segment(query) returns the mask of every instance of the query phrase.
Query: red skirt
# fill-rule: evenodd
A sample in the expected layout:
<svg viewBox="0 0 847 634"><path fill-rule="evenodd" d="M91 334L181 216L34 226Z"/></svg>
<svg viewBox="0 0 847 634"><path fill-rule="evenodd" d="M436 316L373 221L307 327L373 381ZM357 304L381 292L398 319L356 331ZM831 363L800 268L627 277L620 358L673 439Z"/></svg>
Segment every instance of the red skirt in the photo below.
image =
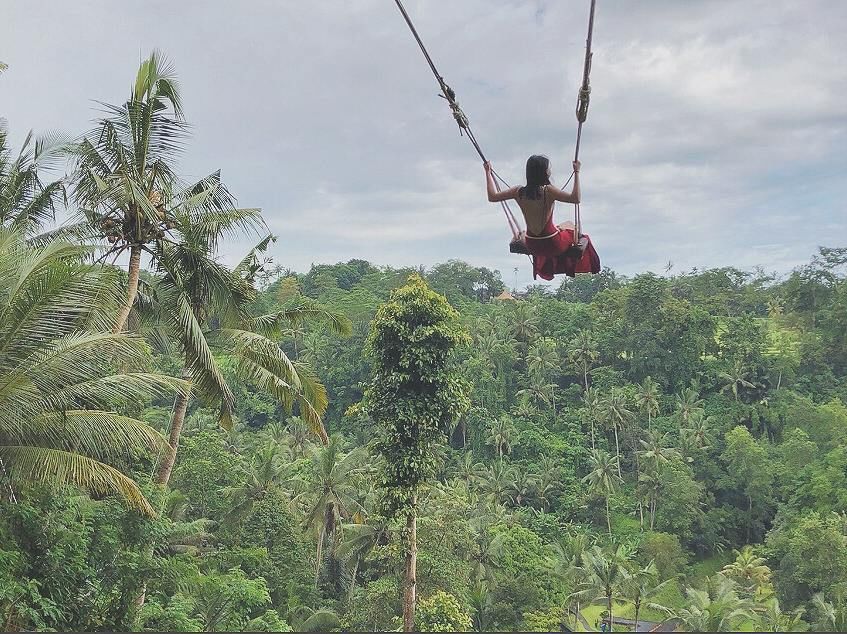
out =
<svg viewBox="0 0 847 634"><path fill-rule="evenodd" d="M556 234L544 239L526 238L525 243L528 251L532 254L534 279L541 278L547 280L552 280L556 274L564 274L574 278L576 273L598 273L601 269L599 257L587 234L581 235L589 240L587 247L580 258L565 255L573 242L573 230L559 230Z"/></svg>

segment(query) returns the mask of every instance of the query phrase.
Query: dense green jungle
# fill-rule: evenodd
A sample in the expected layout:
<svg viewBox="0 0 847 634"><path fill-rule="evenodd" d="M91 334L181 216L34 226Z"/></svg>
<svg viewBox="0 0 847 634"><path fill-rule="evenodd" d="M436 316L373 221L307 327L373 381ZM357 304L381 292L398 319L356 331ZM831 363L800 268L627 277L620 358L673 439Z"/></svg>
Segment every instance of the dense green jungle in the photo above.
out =
<svg viewBox="0 0 847 634"><path fill-rule="evenodd" d="M847 631L847 247L825 245L787 275L728 267L624 276L609 270L548 285L508 290L499 272L453 260L429 268L397 269L358 259L295 272L268 255L273 242L258 209L240 209L217 171L195 182L182 182L176 162L188 133L176 84L155 54L142 64L128 100L99 113L94 129L69 142L29 137L22 148L11 147L5 127L0 132L0 621L4 630L269 631L581 631L654 627L683 631ZM256 245L230 265L221 253L247 241ZM55 179L51 166L68 163L68 176ZM65 205L71 218L57 227L52 220Z"/></svg>

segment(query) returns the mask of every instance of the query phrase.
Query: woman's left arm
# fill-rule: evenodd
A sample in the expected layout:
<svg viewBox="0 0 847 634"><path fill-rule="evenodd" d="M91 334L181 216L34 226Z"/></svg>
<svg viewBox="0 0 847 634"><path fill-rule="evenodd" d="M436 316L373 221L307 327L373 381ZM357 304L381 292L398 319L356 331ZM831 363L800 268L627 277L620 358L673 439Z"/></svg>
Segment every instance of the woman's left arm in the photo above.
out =
<svg viewBox="0 0 847 634"><path fill-rule="evenodd" d="M519 189L518 187L514 187L504 190L498 191L494 179L490 163L484 163L486 178L488 202L499 202L516 198Z"/></svg>

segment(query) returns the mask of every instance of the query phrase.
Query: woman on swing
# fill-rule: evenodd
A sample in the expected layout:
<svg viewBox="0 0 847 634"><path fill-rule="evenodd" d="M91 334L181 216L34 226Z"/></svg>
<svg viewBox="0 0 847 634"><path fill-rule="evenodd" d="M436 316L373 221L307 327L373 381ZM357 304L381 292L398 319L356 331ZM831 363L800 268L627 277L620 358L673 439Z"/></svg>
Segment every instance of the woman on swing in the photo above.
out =
<svg viewBox="0 0 847 634"><path fill-rule="evenodd" d="M484 164L486 174L488 201L497 202L515 199L522 212L528 229L519 237L533 257L533 278L541 277L546 280L552 280L555 274L565 274L573 277L576 272L589 272L596 273L600 271L599 259L587 236L580 236L576 246L573 241L575 226L570 221L555 226L553 220L554 201L576 204L580 203L579 161L573 161L574 177L573 190L569 193L550 184L550 163L547 157L533 154L526 162L526 185L498 192L489 161Z"/></svg>

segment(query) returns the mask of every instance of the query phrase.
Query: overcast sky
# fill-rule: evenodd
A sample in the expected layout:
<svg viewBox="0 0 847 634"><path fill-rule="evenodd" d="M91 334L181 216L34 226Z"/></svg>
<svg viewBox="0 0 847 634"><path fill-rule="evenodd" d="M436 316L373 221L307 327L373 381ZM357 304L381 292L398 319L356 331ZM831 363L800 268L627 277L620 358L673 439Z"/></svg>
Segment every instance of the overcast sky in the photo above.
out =
<svg viewBox="0 0 847 634"><path fill-rule="evenodd" d="M305 272L311 264L362 258L383 266L429 265L455 258L500 270L511 285L517 265L521 285L532 280L527 258L508 254L509 233L499 206L486 202L482 165L456 126L419 50L392 0L147 1L143 2L2 0L0 59L10 66L0 79L0 116L7 119L16 145L28 130L78 133L90 128L99 101L119 103L126 99L140 59L160 48L176 66L192 136L181 165L186 178L219 169L242 206L260 206L278 239L273 254L280 264ZM728 265L782 272L808 260L818 245L847 246L847 2L838 0L597 0L591 106L581 149L584 229L591 235L604 265L628 275L674 263L674 271ZM589 0L408 0L404 1L443 76L455 90L483 148L509 182L520 182L527 156L540 152L551 157L555 180L568 178L575 137L574 104L581 76ZM246 244L228 246L227 259L235 259ZM572 214L571 205L556 210L562 221Z"/></svg>

